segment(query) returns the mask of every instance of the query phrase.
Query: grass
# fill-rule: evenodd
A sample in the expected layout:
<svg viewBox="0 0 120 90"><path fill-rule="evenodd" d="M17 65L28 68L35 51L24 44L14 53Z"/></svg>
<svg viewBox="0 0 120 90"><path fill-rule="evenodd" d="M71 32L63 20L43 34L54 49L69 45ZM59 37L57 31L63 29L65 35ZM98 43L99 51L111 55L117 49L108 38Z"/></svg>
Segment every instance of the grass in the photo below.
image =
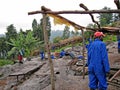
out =
<svg viewBox="0 0 120 90"><path fill-rule="evenodd" d="M2 66L14 64L13 61L9 60L5 60L3 59L1 60L0 58L0 66Z"/></svg>

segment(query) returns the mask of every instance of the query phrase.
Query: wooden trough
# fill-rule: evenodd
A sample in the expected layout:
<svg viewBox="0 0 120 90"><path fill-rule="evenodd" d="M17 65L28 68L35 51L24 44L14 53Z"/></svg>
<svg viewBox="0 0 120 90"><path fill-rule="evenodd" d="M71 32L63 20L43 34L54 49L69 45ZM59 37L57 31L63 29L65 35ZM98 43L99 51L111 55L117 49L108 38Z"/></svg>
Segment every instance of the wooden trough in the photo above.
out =
<svg viewBox="0 0 120 90"><path fill-rule="evenodd" d="M20 76L23 76L23 78L20 78L25 80L27 76L28 77L42 67L45 63L41 63L43 64L31 66L24 68L17 72L10 74L9 77L16 77L17 78L17 82L21 81L19 79Z"/></svg>

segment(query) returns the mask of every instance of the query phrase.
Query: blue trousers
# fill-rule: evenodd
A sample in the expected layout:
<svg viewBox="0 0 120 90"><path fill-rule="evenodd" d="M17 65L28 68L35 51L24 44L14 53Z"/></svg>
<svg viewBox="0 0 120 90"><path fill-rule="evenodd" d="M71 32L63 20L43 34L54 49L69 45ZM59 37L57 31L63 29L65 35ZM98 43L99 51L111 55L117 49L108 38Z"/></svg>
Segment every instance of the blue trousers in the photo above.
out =
<svg viewBox="0 0 120 90"><path fill-rule="evenodd" d="M96 74L93 72L89 72L89 87L93 89L97 89L98 87L98 90L107 90L107 85L106 74Z"/></svg>

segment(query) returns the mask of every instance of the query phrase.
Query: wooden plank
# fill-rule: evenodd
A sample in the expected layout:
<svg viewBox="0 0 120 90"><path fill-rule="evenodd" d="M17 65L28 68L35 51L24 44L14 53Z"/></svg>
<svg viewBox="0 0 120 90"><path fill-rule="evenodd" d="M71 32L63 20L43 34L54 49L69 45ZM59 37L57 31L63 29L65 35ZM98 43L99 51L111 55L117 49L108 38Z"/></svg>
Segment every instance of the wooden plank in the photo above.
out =
<svg viewBox="0 0 120 90"><path fill-rule="evenodd" d="M111 67L110 70L118 71L120 68L115 67Z"/></svg>
<svg viewBox="0 0 120 90"><path fill-rule="evenodd" d="M120 69L120 65L114 65L113 67L112 65L110 69L113 70L119 70Z"/></svg>
<svg viewBox="0 0 120 90"><path fill-rule="evenodd" d="M32 67L33 66L29 67L28 69L28 67L21 70L17 72L11 74L8 76L17 76L26 74L35 69L39 67L40 66L36 66Z"/></svg>
<svg viewBox="0 0 120 90"><path fill-rule="evenodd" d="M25 74L22 72L18 72L14 73L9 75L10 76L19 76Z"/></svg>
<svg viewBox="0 0 120 90"><path fill-rule="evenodd" d="M119 88L120 88L120 84L115 83L111 82L108 81L108 84L114 86L118 87ZM118 90L119 90L119 89L118 88Z"/></svg>

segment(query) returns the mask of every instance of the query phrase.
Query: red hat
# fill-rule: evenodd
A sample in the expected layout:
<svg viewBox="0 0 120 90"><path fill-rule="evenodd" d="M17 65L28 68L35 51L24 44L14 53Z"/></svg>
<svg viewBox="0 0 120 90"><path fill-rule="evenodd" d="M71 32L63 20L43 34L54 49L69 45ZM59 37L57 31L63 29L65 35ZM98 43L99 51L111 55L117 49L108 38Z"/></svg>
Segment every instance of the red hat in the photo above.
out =
<svg viewBox="0 0 120 90"><path fill-rule="evenodd" d="M101 32L98 31L94 33L94 37L106 36Z"/></svg>

